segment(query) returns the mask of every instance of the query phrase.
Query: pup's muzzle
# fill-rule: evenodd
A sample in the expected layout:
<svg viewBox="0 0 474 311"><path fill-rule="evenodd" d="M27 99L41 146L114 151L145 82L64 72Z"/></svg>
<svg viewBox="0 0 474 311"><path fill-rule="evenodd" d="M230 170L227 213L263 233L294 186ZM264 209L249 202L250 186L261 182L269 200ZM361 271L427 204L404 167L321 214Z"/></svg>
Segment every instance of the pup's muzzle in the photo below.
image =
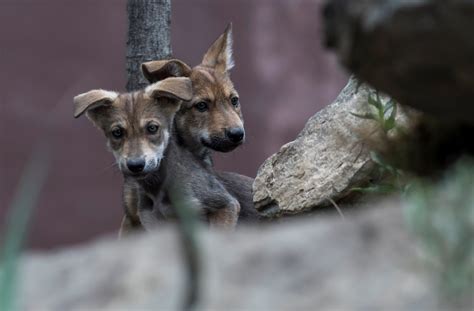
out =
<svg viewBox="0 0 474 311"><path fill-rule="evenodd" d="M225 130L226 137L233 143L235 144L239 144L242 143L243 140L245 135L244 129L240 127L235 127L237 128L230 128Z"/></svg>
<svg viewBox="0 0 474 311"><path fill-rule="evenodd" d="M245 130L241 127L237 127L235 128L231 128L225 129L223 136L212 136L208 139L201 139L203 145L216 151L223 152L229 152L233 150L244 142L245 136Z"/></svg>
<svg viewBox="0 0 474 311"><path fill-rule="evenodd" d="M127 167L130 172L135 174L142 173L145 167L146 163L145 159L141 158L135 158L133 159L128 159L126 162Z"/></svg>

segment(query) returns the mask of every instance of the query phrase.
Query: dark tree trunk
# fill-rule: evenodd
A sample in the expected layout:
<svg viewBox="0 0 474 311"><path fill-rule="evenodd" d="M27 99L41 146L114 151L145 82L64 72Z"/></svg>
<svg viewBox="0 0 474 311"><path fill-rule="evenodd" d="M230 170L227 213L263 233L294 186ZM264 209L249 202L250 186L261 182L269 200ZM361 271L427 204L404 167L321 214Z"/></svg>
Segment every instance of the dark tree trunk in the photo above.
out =
<svg viewBox="0 0 474 311"><path fill-rule="evenodd" d="M127 79L127 91L133 91L142 88L148 84L142 75L140 69L140 64L146 61L169 58L172 52L170 42L171 0L127 0L128 26L128 33L126 59Z"/></svg>

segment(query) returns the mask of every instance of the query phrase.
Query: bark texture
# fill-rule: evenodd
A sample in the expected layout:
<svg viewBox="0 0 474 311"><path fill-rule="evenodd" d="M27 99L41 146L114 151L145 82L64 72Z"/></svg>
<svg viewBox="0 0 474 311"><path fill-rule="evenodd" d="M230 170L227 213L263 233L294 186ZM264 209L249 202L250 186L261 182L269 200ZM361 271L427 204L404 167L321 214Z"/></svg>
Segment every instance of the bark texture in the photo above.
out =
<svg viewBox="0 0 474 311"><path fill-rule="evenodd" d="M474 1L468 0L445 1L441 0L328 0L324 11L326 34L326 44L336 51L342 63L351 71L377 89L389 94L403 104L409 105L442 118L474 122L474 106L471 101L474 96L474 42L472 32L474 28Z"/></svg>
<svg viewBox="0 0 474 311"><path fill-rule="evenodd" d="M169 58L172 52L170 42L171 0L127 0L128 23L129 22L128 32L126 62L128 81L126 87L128 91L133 91L144 87L149 84L144 78L140 70L141 63L152 60L163 59Z"/></svg>

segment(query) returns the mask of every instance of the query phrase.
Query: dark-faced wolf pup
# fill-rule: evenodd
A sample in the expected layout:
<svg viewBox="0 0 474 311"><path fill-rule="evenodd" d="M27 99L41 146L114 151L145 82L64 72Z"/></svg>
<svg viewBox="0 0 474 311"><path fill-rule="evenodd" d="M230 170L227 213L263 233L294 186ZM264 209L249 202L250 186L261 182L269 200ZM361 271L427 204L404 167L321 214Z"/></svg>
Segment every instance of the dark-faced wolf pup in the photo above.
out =
<svg viewBox="0 0 474 311"><path fill-rule="evenodd" d="M205 54L201 63L193 68L178 59L152 61L142 64L142 70L146 78L152 83L170 77L189 77L193 84L193 99L183 102L175 117L174 128L178 144L189 151L202 161L203 165L211 169L212 165L211 151L229 152L243 143L245 138L245 134L239 96L230 78L230 71L234 64L232 57L232 28L230 23L225 31L211 46ZM254 207L252 197L252 187L253 179L249 177L230 172L214 171L215 175L229 193L239 201L240 207L239 222L251 222L258 221L259 216ZM139 224L139 217L134 217L135 221L125 219L124 224L133 226ZM128 197L133 199L133 189L127 189ZM128 209L133 212L134 208Z"/></svg>

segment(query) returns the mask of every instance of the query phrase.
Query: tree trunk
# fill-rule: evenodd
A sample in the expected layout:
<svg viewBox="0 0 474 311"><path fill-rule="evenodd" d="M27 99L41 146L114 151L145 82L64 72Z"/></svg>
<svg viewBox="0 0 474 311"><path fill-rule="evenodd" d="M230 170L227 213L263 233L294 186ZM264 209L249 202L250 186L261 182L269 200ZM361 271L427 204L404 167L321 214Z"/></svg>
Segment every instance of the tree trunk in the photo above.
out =
<svg viewBox="0 0 474 311"><path fill-rule="evenodd" d="M126 87L128 91L133 91L145 87L148 83L144 78L140 70L140 64L146 61L169 58L172 52L170 42L171 0L127 0L128 26L128 33L126 59L126 65L128 82Z"/></svg>

